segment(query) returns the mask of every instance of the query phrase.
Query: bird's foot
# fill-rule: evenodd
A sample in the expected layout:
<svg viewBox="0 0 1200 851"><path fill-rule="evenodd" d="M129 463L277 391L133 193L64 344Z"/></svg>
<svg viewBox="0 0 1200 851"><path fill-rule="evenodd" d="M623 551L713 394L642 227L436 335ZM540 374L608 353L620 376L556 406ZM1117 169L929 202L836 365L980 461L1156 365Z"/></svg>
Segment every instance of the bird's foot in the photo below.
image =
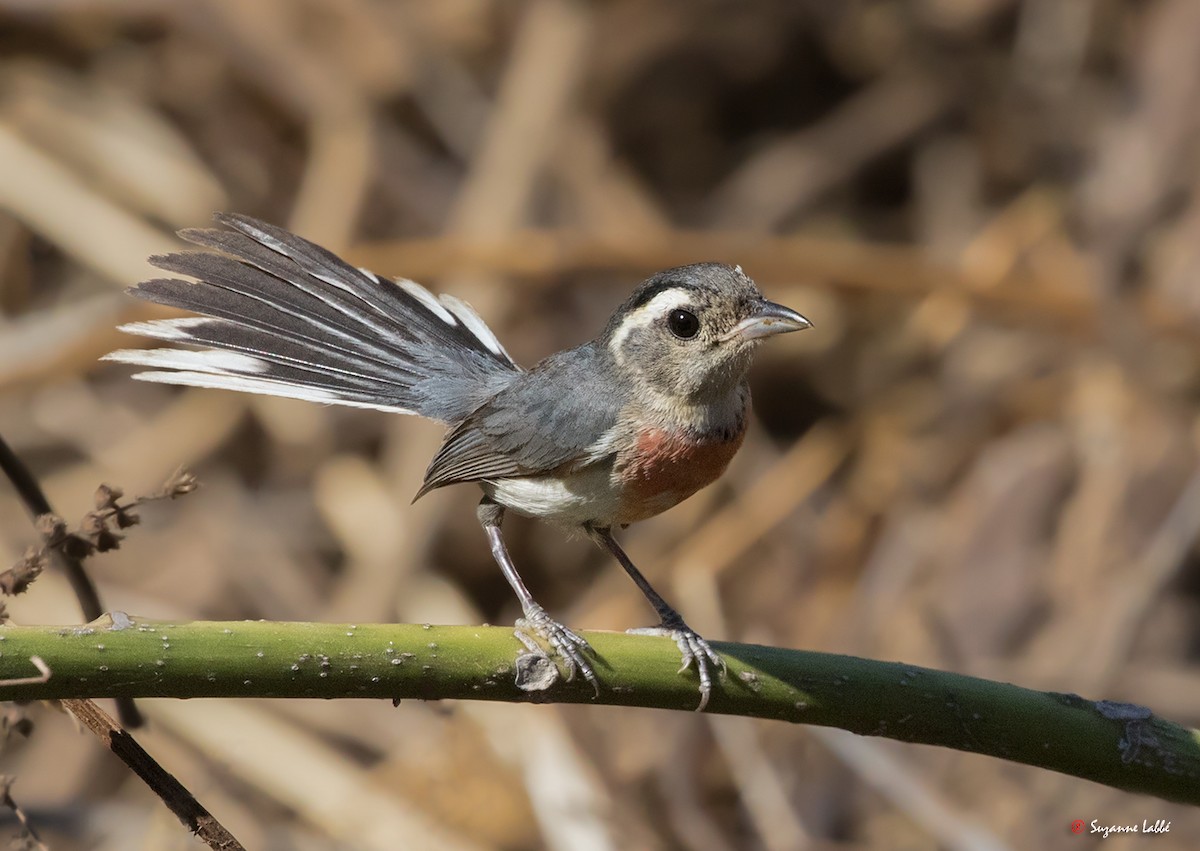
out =
<svg viewBox="0 0 1200 851"><path fill-rule="evenodd" d="M587 641L568 627L552 619L540 606L535 605L526 609L524 616L516 621L514 634L533 654L545 654L538 642L539 638L546 642L560 658L567 672L567 681L573 680L577 672L588 681L599 696L599 686L595 671L584 654L593 650Z"/></svg>
<svg viewBox="0 0 1200 851"><path fill-rule="evenodd" d="M706 708L712 691L714 669L723 678L727 669L725 661L714 651L708 642L686 624L682 619L677 616L663 622L660 626L631 629L626 632L634 634L664 636L674 639L682 655L682 663L678 673L682 673L694 664L698 675L701 700L695 711L700 712Z"/></svg>

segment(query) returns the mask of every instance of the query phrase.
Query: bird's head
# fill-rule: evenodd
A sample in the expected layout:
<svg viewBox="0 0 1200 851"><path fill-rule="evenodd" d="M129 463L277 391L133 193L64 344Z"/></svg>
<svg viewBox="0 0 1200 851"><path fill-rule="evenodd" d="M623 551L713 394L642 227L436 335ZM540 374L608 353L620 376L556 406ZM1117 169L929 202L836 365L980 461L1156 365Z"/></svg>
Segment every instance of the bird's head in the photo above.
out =
<svg viewBox="0 0 1200 851"><path fill-rule="evenodd" d="M613 315L601 339L609 349L619 368L644 381L648 389L685 404L700 404L725 397L743 381L754 349L766 337L810 327L810 321L792 309L767 301L752 280L739 268L710 262L667 269L645 280Z"/></svg>

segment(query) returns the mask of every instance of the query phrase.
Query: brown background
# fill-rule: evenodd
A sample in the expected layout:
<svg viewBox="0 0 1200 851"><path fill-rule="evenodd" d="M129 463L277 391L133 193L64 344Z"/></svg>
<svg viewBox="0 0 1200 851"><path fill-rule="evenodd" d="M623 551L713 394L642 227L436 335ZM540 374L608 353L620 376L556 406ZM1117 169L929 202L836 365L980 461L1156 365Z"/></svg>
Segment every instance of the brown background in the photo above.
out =
<svg viewBox="0 0 1200 851"><path fill-rule="evenodd" d="M78 518L101 480L146 492L184 463L204 482L193 497L151 507L122 550L90 562L109 606L145 616L357 621L509 622L518 612L474 522L472 488L446 489L408 506L441 430L411 419L224 393L140 385L96 357L128 342L113 326L153 314L120 291L148 273L143 257L176 246L171 232L227 208L280 222L383 274L408 276L471 301L524 364L592 336L638 279L664 265L710 259L742 264L769 296L812 317L816 329L764 346L753 375L757 414L745 447L725 479L682 506L625 534L631 553L704 635L910 661L1060 691L1143 703L1183 723L1200 724L1197 414L1200 385L1200 5L1191 0L827 2L498 2L0 0L0 431L36 469L61 513ZM197 701L145 703L153 725L141 738L250 848L782 849L1098 847L1098 837L1069 835L1071 820L1125 823L1171 818L1170 835L1108 839L1103 847L1196 848L1200 838L1196 812L997 760L777 724L592 707ZM7 743L2 759L16 798L56 849L195 848L148 792L63 715L33 706L34 735ZM599 550L517 519L508 524L516 559L541 602L576 627L620 629L650 622L642 597ZM48 574L10 608L18 622L73 622L79 615L63 578ZM0 486L0 562L15 560L33 536L20 505Z"/></svg>

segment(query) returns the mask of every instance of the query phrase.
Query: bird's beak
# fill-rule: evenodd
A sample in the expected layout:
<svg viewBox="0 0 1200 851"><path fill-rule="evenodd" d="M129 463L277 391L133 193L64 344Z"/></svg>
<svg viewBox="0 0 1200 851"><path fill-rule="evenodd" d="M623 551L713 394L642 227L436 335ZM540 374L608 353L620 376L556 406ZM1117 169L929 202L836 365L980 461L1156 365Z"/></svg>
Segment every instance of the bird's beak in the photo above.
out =
<svg viewBox="0 0 1200 851"><path fill-rule="evenodd" d="M807 318L795 311L782 305L763 300L755 314L743 320L722 338L726 340L734 338L747 341L809 328L813 325Z"/></svg>

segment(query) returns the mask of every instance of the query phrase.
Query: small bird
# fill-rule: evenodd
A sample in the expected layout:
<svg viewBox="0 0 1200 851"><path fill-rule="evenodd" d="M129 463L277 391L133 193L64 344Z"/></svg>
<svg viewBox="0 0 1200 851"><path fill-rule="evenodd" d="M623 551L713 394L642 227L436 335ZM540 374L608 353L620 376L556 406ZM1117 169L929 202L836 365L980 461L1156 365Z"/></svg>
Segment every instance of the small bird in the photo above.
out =
<svg viewBox="0 0 1200 851"><path fill-rule="evenodd" d="M423 416L450 427L416 497L446 485L475 482L484 493L476 512L497 563L518 598L525 616L517 622L517 636L533 651L538 637L560 656L569 680L578 672L599 692L586 640L548 615L525 586L505 547L500 528L506 509L578 530L615 556L660 617L659 626L634 632L668 635L683 654L680 674L695 666L703 711L710 698L714 672L725 672L722 659L655 590L618 544L612 530L666 511L719 477L743 442L750 398L747 373L754 349L766 337L811 327L804 315L766 300L742 268L707 262L668 269L643 280L593 341L550 356L527 370L517 365L473 308L451 295L435 296L411 280L384 280L285 230L240 214L216 214L215 220L229 229L183 229L181 239L214 251L187 251L149 258L157 268L194 279L163 278L144 281L128 291L138 298L202 315L121 325L127 333L199 347L119 350L105 359L153 368L132 377L146 381L235 390Z"/></svg>

